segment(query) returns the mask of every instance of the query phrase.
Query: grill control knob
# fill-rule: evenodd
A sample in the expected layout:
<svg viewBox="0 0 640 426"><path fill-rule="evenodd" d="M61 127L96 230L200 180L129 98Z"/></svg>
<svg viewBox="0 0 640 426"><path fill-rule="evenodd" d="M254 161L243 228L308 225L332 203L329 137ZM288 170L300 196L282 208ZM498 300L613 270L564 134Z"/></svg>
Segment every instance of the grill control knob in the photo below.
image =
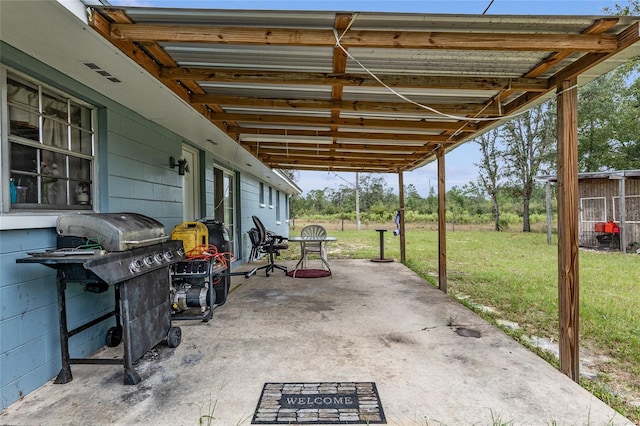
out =
<svg viewBox="0 0 640 426"><path fill-rule="evenodd" d="M140 272L141 268L144 266L142 261L140 259L136 259L132 261L129 266L129 269L131 273L135 273Z"/></svg>
<svg viewBox="0 0 640 426"><path fill-rule="evenodd" d="M169 261L171 261L171 258L172 260L174 256L172 252L170 251L166 251L164 254L165 259Z"/></svg>
<svg viewBox="0 0 640 426"><path fill-rule="evenodd" d="M150 266L153 265L154 261L152 256L148 256L144 258L144 263L146 266Z"/></svg>
<svg viewBox="0 0 640 426"><path fill-rule="evenodd" d="M159 264L161 264L163 262L164 258L162 254L160 254L158 253L154 255L154 260Z"/></svg>

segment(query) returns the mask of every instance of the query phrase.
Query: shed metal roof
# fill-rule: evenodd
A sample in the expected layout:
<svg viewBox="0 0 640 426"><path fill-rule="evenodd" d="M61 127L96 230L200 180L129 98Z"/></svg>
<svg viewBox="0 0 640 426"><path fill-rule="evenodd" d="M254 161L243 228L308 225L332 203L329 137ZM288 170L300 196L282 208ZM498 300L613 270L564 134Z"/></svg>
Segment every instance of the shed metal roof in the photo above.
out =
<svg viewBox="0 0 640 426"><path fill-rule="evenodd" d="M437 147L451 149L554 95L559 82L577 76L580 86L640 53L640 18L603 16L528 16L438 15L427 14L291 11L218 10L99 7L93 10L90 22L95 29L249 152L270 168L328 171L400 172L413 170L434 159Z"/></svg>

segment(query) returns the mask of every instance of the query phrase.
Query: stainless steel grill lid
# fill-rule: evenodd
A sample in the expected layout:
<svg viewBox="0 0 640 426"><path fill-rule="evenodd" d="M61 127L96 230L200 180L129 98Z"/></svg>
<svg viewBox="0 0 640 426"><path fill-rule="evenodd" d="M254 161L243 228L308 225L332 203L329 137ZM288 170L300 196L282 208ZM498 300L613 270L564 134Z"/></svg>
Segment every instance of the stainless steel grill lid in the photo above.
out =
<svg viewBox="0 0 640 426"><path fill-rule="evenodd" d="M58 217L57 222L57 233L61 236L88 238L95 239L106 251L125 251L134 248L147 246L164 242L168 239L163 224L154 219L137 213L94 213L90 214L65 214Z"/></svg>

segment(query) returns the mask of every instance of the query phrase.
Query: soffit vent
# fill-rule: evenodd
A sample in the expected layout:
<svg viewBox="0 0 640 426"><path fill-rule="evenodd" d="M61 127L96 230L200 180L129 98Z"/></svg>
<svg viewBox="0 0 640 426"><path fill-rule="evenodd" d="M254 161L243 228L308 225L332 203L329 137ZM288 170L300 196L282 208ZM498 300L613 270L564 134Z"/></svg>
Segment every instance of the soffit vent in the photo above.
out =
<svg viewBox="0 0 640 426"><path fill-rule="evenodd" d="M97 64L90 62L83 62L83 64L89 68L113 83L121 83L121 80L120 80L111 74L109 72L102 69Z"/></svg>

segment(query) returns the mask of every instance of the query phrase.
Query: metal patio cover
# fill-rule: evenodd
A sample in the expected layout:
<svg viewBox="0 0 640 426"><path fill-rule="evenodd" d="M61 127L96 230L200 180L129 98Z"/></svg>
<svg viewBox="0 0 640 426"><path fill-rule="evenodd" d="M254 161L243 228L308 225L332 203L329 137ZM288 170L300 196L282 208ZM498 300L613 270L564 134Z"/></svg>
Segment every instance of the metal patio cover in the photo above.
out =
<svg viewBox="0 0 640 426"><path fill-rule="evenodd" d="M422 14L291 11L210 10L102 7L91 10L90 25L167 87L270 168L327 171L362 171L378 173L398 173L412 170L434 160L439 147L447 151L555 95L557 85L576 76L580 85L610 70L638 52L640 34L638 17L430 15Z"/></svg>

